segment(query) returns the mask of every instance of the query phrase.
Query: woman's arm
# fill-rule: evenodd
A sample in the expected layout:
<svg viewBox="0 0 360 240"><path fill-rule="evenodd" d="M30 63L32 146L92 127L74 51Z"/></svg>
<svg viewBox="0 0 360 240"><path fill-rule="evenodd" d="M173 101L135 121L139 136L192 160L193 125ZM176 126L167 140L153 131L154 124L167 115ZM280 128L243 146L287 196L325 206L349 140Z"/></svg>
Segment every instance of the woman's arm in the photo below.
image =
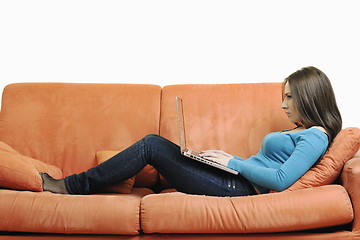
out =
<svg viewBox="0 0 360 240"><path fill-rule="evenodd" d="M328 142L321 136L315 133L304 135L300 135L293 152L289 158L278 168L269 168L252 164L247 161L241 161L234 159L229 160L228 165L231 168L235 169L240 172L242 176L243 176L253 183L266 188L280 191L284 190L290 186L309 170L326 151Z"/></svg>

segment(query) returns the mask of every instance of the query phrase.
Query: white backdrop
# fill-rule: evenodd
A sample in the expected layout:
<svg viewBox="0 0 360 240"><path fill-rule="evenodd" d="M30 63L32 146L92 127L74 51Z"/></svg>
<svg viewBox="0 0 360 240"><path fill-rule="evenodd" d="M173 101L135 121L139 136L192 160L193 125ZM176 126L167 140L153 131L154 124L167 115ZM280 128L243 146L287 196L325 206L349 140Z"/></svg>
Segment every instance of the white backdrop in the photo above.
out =
<svg viewBox="0 0 360 240"><path fill-rule="evenodd" d="M332 81L344 122L344 127L355 126L360 127L359 112L359 88L360 24L359 3L355 0L300 0L271 0L231 1L221 0L141 1L108 1L104 0L92 1L63 0L59 1L43 0L0 0L0 91L8 84L18 82L101 82L124 83L145 83L163 85L183 83L231 83L254 82L279 82L294 71L302 67L312 65L324 71Z"/></svg>

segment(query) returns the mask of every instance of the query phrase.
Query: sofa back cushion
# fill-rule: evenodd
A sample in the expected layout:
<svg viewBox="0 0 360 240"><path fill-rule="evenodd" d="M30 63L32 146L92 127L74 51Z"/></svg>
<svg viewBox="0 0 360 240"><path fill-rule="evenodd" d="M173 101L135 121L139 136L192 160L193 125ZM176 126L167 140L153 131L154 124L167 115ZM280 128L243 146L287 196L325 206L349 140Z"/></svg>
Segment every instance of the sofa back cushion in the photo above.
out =
<svg viewBox="0 0 360 240"><path fill-rule="evenodd" d="M22 154L59 167L63 172L64 176L82 171L97 165L95 153L100 150L113 150L124 149L146 135L152 133L159 134L160 105L161 87L153 85L116 84L46 83L20 83L9 85L4 89L0 117L0 140L8 144Z"/></svg>
<svg viewBox="0 0 360 240"><path fill-rule="evenodd" d="M245 158L257 153L260 149L262 140L265 135L270 132L277 131L295 127L288 119L281 108L282 96L282 92L281 83L254 83L252 84L180 85L167 86L163 88L161 107L161 113L160 134L164 137L176 143L179 143L176 118L175 99L177 95L183 99L187 142L187 146L197 150L216 149L220 149L237 156Z"/></svg>

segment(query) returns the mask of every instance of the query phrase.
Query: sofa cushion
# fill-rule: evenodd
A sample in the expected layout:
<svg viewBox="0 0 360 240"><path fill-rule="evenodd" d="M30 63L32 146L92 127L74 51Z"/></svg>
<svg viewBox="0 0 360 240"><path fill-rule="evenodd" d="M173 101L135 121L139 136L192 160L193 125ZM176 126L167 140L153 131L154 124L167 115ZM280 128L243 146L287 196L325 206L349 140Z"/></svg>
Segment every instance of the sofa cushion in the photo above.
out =
<svg viewBox="0 0 360 240"><path fill-rule="evenodd" d="M44 163L38 160L22 155L5 143L0 141L0 187L5 188L21 190L42 191L42 180L38 172L46 172L50 175L55 178L62 178L62 173L60 169L56 167L49 164Z"/></svg>
<svg viewBox="0 0 360 240"><path fill-rule="evenodd" d="M135 177L132 177L124 181L104 188L103 191L107 192L118 193L130 193L132 189L135 182ZM96 151L96 156L98 164L100 164L106 161L118 153L118 151L98 151L97 153Z"/></svg>
<svg viewBox="0 0 360 240"><path fill-rule="evenodd" d="M320 186L330 184L334 182L338 178L345 163L356 154L359 149L360 145L360 129L353 127L344 129L337 135L329 149L318 163L306 173L297 181L285 191L290 191L305 188Z"/></svg>
<svg viewBox="0 0 360 240"><path fill-rule="evenodd" d="M22 154L59 167L62 171L64 176L84 171L97 165L95 153L100 150L116 150L126 148L148 134L159 134L160 105L161 87L156 85L134 84L103 84L81 83L18 83L9 85L4 88L0 118L0 140L7 143L16 149Z"/></svg>
<svg viewBox="0 0 360 240"><path fill-rule="evenodd" d="M354 216L350 199L345 189L339 185L329 185L320 187L279 193L256 195L245 197L215 197L177 193L169 193L148 195L143 198L141 206L141 220L142 228L145 233L242 233L293 231L319 228L327 226L332 226L349 223L353 220ZM176 221L169 221L169 219L176 219Z"/></svg>
<svg viewBox="0 0 360 240"><path fill-rule="evenodd" d="M257 153L261 147L263 137L270 132L279 131L290 128L294 126L288 119L281 108L281 83L254 83L250 84L202 84L172 85L163 87L161 107L160 132L162 136L175 143L179 143L176 116L175 100L176 96L183 98L185 123L186 127L187 147L200 151L208 149L221 149L230 154L245 158Z"/></svg>
<svg viewBox="0 0 360 240"><path fill-rule="evenodd" d="M183 99L187 147L199 151L209 149L221 149L230 154L245 158L257 153L261 147L261 143L264 136L270 132L280 131L284 129L295 127L288 119L281 108L281 95L282 87L281 83L253 83L249 84L196 84L176 85L164 86L162 94L161 108L160 131L161 135L173 142L178 144L179 140L177 127L175 101L177 95ZM167 185L165 181L162 182Z"/></svg>
<svg viewBox="0 0 360 240"><path fill-rule="evenodd" d="M143 188L134 188L131 194L107 194L85 195L70 195L54 194L46 191L42 192L0 190L1 201L0 208L0 231L60 233L71 234L118 234L135 235L139 233L140 229L139 215L140 203L143 196L153 193L151 190ZM47 240L49 236L44 236Z"/></svg>

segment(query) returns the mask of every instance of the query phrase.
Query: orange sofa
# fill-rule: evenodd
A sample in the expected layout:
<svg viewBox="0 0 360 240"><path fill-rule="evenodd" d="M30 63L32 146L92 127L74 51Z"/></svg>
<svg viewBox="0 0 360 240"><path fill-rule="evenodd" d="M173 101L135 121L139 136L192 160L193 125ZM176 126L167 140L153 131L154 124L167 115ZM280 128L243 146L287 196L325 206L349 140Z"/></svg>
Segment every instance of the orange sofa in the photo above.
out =
<svg viewBox="0 0 360 240"><path fill-rule="evenodd" d="M325 157L296 183L285 191L246 197L214 197L184 194L174 191L156 170L149 165L135 177L110 188L104 189L104 193L83 196L54 194L41 191L41 179L37 172L46 171L58 178L83 171L98 164L109 156L127 147L147 134L159 134L178 144L175 104L175 95L183 98L188 138L186 143L196 149L221 149L236 156L247 157L259 151L264 134L293 127L281 109L281 83L176 85L162 87L154 85L118 84L34 83L19 83L6 86L3 92L0 116L0 239L62 238L95 239L157 239L161 238L182 239L335 239L354 239L360 236L360 156L358 152L360 144L360 129L355 127L343 129ZM157 193L153 192L165 186L170 189Z"/></svg>

